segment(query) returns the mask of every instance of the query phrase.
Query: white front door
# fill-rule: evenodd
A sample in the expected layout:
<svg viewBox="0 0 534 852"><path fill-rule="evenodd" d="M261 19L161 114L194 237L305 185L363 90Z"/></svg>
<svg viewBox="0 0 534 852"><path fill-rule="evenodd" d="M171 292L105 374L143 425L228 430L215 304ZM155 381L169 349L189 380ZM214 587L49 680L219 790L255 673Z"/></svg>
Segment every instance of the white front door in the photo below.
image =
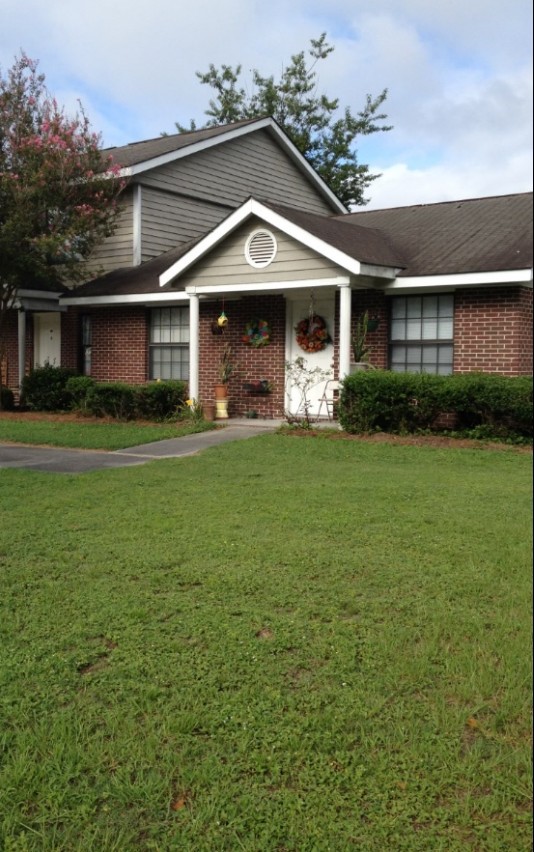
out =
<svg viewBox="0 0 534 852"><path fill-rule="evenodd" d="M60 366L61 362L61 316L60 312L39 312L33 314L34 332L34 367L41 367L47 364L54 366Z"/></svg>
<svg viewBox="0 0 534 852"><path fill-rule="evenodd" d="M316 368L329 373L329 378L333 378L333 370L334 348L333 343L328 344L323 350L313 353L304 351L297 343L295 328L300 321L309 317L310 311L310 299L300 299L288 300L287 305L288 326L287 331L288 338L286 346L287 360L292 363L298 357L302 356L305 360L305 369L312 370ZM335 306L335 294L331 293L320 298L314 299L313 306L314 313L322 317L326 322L330 336L334 338ZM296 415L303 414L302 407L304 401L302 391L297 385L292 385L288 382L286 389L286 405L290 414ZM307 398L310 403L309 414L313 416L317 415L319 407L319 402L324 390L326 377L317 378L317 382L307 392Z"/></svg>

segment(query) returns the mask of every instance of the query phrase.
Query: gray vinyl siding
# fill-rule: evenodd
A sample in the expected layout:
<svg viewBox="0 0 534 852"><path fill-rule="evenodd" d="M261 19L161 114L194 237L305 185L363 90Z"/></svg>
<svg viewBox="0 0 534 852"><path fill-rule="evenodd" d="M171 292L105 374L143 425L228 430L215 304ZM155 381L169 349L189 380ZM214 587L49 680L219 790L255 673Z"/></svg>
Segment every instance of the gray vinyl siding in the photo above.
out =
<svg viewBox="0 0 534 852"><path fill-rule="evenodd" d="M141 189L142 205L142 248L141 257L143 262L175 247L188 242L202 235L213 228L231 211L227 208L183 197L167 191L160 191L143 185Z"/></svg>
<svg viewBox="0 0 534 852"><path fill-rule="evenodd" d="M98 274L133 265L133 198L131 189L126 189L121 197L121 210L116 229L113 235L107 238L103 242L93 253L87 263L88 273Z"/></svg>
<svg viewBox="0 0 534 852"><path fill-rule="evenodd" d="M275 236L277 243L277 255L270 265L263 270L255 269L249 265L244 256L245 244L250 234L257 228L265 229L265 224L257 220L251 220L233 234L220 246L215 248L205 259L198 262L190 273L186 273L175 282L181 288L194 283L198 287L214 285L249 284L281 281L293 281L336 277L347 273L343 269L274 228L267 228Z"/></svg>
<svg viewBox="0 0 534 852"><path fill-rule="evenodd" d="M260 200L266 199L310 212L321 214L332 214L333 208L314 186L309 177L302 173L291 159L265 131L259 131L162 166L140 176L143 186L189 195L207 202L229 205L233 209L252 195Z"/></svg>

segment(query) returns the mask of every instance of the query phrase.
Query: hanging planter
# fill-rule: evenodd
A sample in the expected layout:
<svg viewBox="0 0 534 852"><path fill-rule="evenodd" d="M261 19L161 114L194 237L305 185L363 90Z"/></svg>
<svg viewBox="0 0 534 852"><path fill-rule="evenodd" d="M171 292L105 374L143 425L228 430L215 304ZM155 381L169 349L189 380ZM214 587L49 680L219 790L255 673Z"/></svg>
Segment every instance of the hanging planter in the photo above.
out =
<svg viewBox="0 0 534 852"><path fill-rule="evenodd" d="M309 317L300 321L295 328L297 342L301 349L307 352L318 352L324 350L328 344L332 342L325 319L313 312Z"/></svg>
<svg viewBox="0 0 534 852"><path fill-rule="evenodd" d="M271 337L271 330L268 322L262 319L253 319L246 324L243 336L242 337L242 342L254 348L260 348L269 345Z"/></svg>

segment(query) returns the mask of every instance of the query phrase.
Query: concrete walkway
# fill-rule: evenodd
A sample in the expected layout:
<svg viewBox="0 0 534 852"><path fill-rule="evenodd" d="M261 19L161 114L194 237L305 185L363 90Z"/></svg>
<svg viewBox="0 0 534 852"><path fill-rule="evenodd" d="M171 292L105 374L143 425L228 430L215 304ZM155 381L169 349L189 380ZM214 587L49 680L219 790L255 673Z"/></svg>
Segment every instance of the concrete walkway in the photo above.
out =
<svg viewBox="0 0 534 852"><path fill-rule="evenodd" d="M0 468L24 468L48 472L69 473L83 473L101 469L137 466L157 459L181 457L195 454L206 448L232 441L245 439L277 429L283 421L275 420L236 420L230 421L220 429L136 446L112 452L29 446L17 444L0 444Z"/></svg>

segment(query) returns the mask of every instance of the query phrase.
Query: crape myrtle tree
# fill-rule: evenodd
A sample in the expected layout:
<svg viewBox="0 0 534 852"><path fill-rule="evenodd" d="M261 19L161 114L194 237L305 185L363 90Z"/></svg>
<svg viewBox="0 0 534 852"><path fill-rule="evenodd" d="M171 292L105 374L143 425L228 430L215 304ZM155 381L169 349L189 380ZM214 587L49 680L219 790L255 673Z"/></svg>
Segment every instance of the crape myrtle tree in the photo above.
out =
<svg viewBox="0 0 534 852"><path fill-rule="evenodd" d="M364 108L355 114L347 107L340 111L339 101L318 93L316 65L334 51L334 47L328 44L324 32L319 39L311 39L308 60L304 51L292 56L290 63L282 72L279 80L275 81L274 76L263 77L256 68L252 72L252 94L248 94L240 84L242 65L215 67L212 63L206 73L197 72L197 76L202 84L210 87L215 93L205 113L209 118L203 128L263 116L272 116L284 130L311 165L343 203L348 207L366 204L365 191L378 176L371 174L368 166L359 163L355 144L358 137L391 130L391 126L383 124L388 115L379 111L387 96L387 88L376 97L367 94ZM198 129L192 120L189 127L176 123L179 133Z"/></svg>
<svg viewBox="0 0 534 852"><path fill-rule="evenodd" d="M37 63L22 53L5 75L0 71L0 365L5 351L6 318L20 288L52 290L57 284L78 282L84 273L84 261L99 242L113 231L118 210L116 201L122 185L118 175L119 167L103 157L100 146L100 136L93 132L81 105L75 115L69 117L46 89L44 75L37 72Z"/></svg>

